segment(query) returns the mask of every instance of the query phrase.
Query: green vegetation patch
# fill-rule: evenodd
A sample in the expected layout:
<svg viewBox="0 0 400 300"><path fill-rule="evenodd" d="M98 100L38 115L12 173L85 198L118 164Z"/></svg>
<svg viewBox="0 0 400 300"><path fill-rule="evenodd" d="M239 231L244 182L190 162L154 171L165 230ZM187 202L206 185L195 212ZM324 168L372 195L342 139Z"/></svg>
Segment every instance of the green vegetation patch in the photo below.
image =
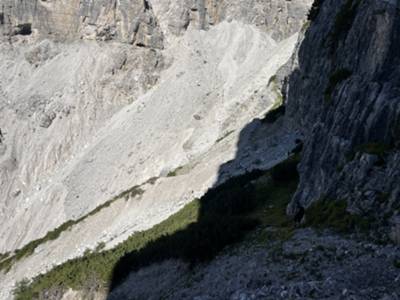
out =
<svg viewBox="0 0 400 300"><path fill-rule="evenodd" d="M32 34L32 24L30 23L24 23L22 24L18 24L16 27L16 31L15 29L14 34L24 35L28 35Z"/></svg>
<svg viewBox="0 0 400 300"><path fill-rule="evenodd" d="M171 234L197 221L199 210L199 201L194 201L186 206L180 211L163 222L146 231L136 233L113 249L104 251L99 253L88 253L82 257L70 260L63 264L56 267L46 274L37 276L29 285L25 284L15 292L16 299L33 299L38 298L48 290L56 288L60 290L65 290L71 288L75 290L79 290L83 288L87 279L94 275L97 279L100 285L107 286L113 281L113 271L119 260L128 253L139 250L145 247L148 243L165 235Z"/></svg>
<svg viewBox="0 0 400 300"><path fill-rule="evenodd" d="M366 231L370 229L371 220L362 217L357 215L350 214L347 210L347 202L343 200L338 201L326 199L315 202L306 211L306 226L312 226L318 228L330 228L335 230L341 233L346 233L351 232L357 230L362 231Z"/></svg>
<svg viewBox="0 0 400 300"><path fill-rule="evenodd" d="M284 100L281 89L281 85L279 84L277 75L274 75L269 79L268 86L272 86L272 90L276 95L276 99L272 109L275 109L283 104Z"/></svg>
<svg viewBox="0 0 400 300"><path fill-rule="evenodd" d="M220 142L229 136L233 133L234 133L234 130L232 130L225 133L225 134L216 140L216 143L219 143Z"/></svg>
<svg viewBox="0 0 400 300"><path fill-rule="evenodd" d="M87 278L95 277L100 286L111 289L124 280L129 273L145 266L168 259L181 259L192 264L211 260L226 246L240 241L258 225L281 226L282 230L276 233L276 237L290 235L292 227L286 216L286 207L297 186L298 180L297 171L295 167L298 161L297 156L279 165L269 172L261 171L256 171L231 179L219 186L209 190L201 199L191 202L178 212L161 223L146 231L135 233L125 241L112 249L97 253L88 253L82 257L71 260L55 268L48 273L37 277L28 285L24 284L18 287L16 291L16 300L39 298L46 291L57 289L64 290L70 288L81 291L87 284Z"/></svg>
<svg viewBox="0 0 400 300"><path fill-rule="evenodd" d="M285 110L284 99L280 88L278 82L277 76L275 75L274 75L269 79L268 86L272 86L272 90L275 94L276 95L276 99L272 107L260 121L267 124L271 124L278 120L279 118L285 114Z"/></svg>
<svg viewBox="0 0 400 300"><path fill-rule="evenodd" d="M400 269L400 259L395 259L393 262L393 266L396 268Z"/></svg>
<svg viewBox="0 0 400 300"><path fill-rule="evenodd" d="M385 155L388 151L390 151L392 147L391 146L384 143L365 143L367 144L363 144L356 147L355 150L357 152L367 153L368 154L381 156Z"/></svg>
<svg viewBox="0 0 400 300"><path fill-rule="evenodd" d="M184 167L179 167L171 171L167 174L167 177L173 177L178 176L179 170L180 172L183 168Z"/></svg>
<svg viewBox="0 0 400 300"><path fill-rule="evenodd" d="M64 232L71 229L75 225L83 221L87 218L96 214L102 210L110 206L114 202L119 199L124 198L127 200L131 197L137 196L142 194L144 192L137 185L135 187L128 189L112 199L99 206L87 214L76 220L69 220L53 230L47 233L44 237L30 242L20 249L16 250L13 255L4 260L0 262L0 271L8 272L14 263L19 260L34 253L35 249L39 246L49 241L55 240Z"/></svg>
<svg viewBox="0 0 400 300"><path fill-rule="evenodd" d="M376 155L380 158L383 159L386 154L394 148L390 145L384 143L378 142L370 142L372 143L367 143L361 144L355 147L354 148L347 156L347 160L350 161L354 160L355 157L357 153L364 153L372 155Z"/></svg>
<svg viewBox="0 0 400 300"><path fill-rule="evenodd" d="M0 262L5 259L9 257L10 255L10 253L8 252L4 253L0 253Z"/></svg>
<svg viewBox="0 0 400 300"><path fill-rule="evenodd" d="M349 78L352 74L353 73L349 70L344 68L341 68L332 73L329 79L329 83L324 93L326 102L329 104L331 101L332 94L336 87L342 82Z"/></svg>
<svg viewBox="0 0 400 300"><path fill-rule="evenodd" d="M277 75L272 75L274 76L271 76L268 82L268 86L272 85L272 84L276 85L278 84L278 80Z"/></svg>

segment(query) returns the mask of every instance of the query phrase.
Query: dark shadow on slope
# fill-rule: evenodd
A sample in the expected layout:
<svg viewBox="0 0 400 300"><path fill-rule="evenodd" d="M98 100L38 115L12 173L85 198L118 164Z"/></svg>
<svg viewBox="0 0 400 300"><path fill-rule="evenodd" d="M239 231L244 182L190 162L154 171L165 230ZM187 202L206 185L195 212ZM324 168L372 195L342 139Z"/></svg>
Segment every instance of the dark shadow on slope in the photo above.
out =
<svg viewBox="0 0 400 300"><path fill-rule="evenodd" d="M298 176L297 171L298 160L292 157L274 168L270 171L254 170L238 176L228 179L227 174L237 170L253 146L251 140L252 133L261 126L273 126L270 124L266 124L257 119L248 124L241 132L237 147L235 159L220 166L218 179L214 185L201 199L197 200L198 206L197 218L173 233L164 235L148 242L145 246L137 250L127 253L118 261L113 272L111 286L111 291L125 280L129 274L151 264L169 259L181 259L193 266L199 263L211 260L225 247L242 240L248 232L252 230L263 221L257 212L269 201L271 197L277 196L276 189L286 189L293 193L297 185ZM285 215L285 209L290 196L285 198L285 202L281 207L280 214ZM179 213L169 218L172 223L174 218L180 221ZM164 224L168 227L168 221L156 226ZM267 195L270 190L272 195Z"/></svg>
<svg viewBox="0 0 400 300"><path fill-rule="evenodd" d="M125 254L117 263L112 276L111 290L123 282L130 273L148 265L168 259L181 259L193 265L212 259L226 246L242 240L246 234L269 217L263 213L259 218L260 207L271 201L270 195L276 196L275 189L287 188L291 192L296 188L298 181L297 164L299 159L290 159L280 164L268 172L255 170L226 181L226 175L244 162L253 144L248 133L258 126L254 120L246 126L241 133L237 148L237 152L234 160L221 166L217 183L199 201L199 210L197 219L183 228L172 233L150 241L142 248ZM304 41L300 48L297 69L288 77L286 90L287 106L279 109L264 119L263 125L268 126L283 114L296 121L308 131L313 130L317 120L323 120L328 124L334 124L331 112L341 86L351 77L351 72L338 54L337 48L342 47L356 16L356 11L360 1L344 0L338 1L337 8L324 11L320 9L324 1L316 0L309 16L311 27L306 31ZM292 207L291 213L300 221L305 213L302 203L296 203L296 207ZM303 163L308 165L311 171L316 159L325 154L315 152ZM309 180L320 173L313 174L302 172L303 180ZM332 62L328 69L315 72L328 60ZM260 196L258 184L265 184L265 188ZM314 139L317 144L325 136L315 136ZM321 32L326 34L326 38L318 40L318 36ZM339 211L328 207L327 217L333 216L329 210ZM274 225L286 221L276 218ZM318 74L318 78L311 78L309 74ZM300 142L296 151L302 151L302 146ZM321 220L331 226L331 220ZM279 203L280 207L285 207L287 203ZM318 214L322 209L316 209ZM315 44L319 40L321 44ZM312 147L306 143L306 147ZM349 223L345 223L347 229Z"/></svg>

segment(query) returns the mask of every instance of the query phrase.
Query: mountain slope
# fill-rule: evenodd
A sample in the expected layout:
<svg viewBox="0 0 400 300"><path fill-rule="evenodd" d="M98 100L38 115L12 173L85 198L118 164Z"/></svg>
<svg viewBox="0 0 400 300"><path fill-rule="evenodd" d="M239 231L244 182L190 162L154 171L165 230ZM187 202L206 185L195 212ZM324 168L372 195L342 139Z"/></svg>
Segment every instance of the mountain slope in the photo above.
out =
<svg viewBox="0 0 400 300"><path fill-rule="evenodd" d="M0 257L0 298L9 299L16 281L35 278L31 287L19 285L21 298L82 299L93 297L115 299L238 299L315 298L396 299L400 293L398 286L399 248L391 242L398 242L400 229L399 148L400 100L399 45L399 2L392 0L315 0L305 23L311 1L206 1L164 0L132 1L71 2L70 6L61 1L9 1L2 13L2 56L5 62L0 77L0 127L4 133L0 145L1 212L2 220L0 250L7 253ZM256 198L264 204L253 212L241 211L230 220L253 218L260 224L250 235L242 236L234 222L219 227L212 221L235 211L235 205L251 203ZM107 264L106 281L99 283L95 273L75 286L74 271L85 277L91 269L82 271L77 264L108 261L111 251L118 252L118 262L112 260L113 276ZM206 263L188 264L188 251L194 247L208 245L214 256L220 250L216 244L237 242L231 235L245 238L241 244L225 248L221 255ZM200 200L196 219L184 228L176 228L176 218ZM273 166L300 152L298 188L292 197L297 182L286 181L288 176L297 178L296 169ZM134 244L138 236L146 237L154 229L157 236L146 244ZM223 209L216 213L202 201L209 196ZM213 245L205 243L224 231L226 235ZM163 232L163 225L173 223L174 232ZM253 179L254 172L267 172ZM300 225L320 229L298 229ZM239 184L243 174L247 181Z"/></svg>
<svg viewBox="0 0 400 300"><path fill-rule="evenodd" d="M8 298L14 283L26 277L30 278L103 243L107 249L127 239L132 233L152 227L207 191L213 185L254 168L268 168L286 157L289 150L294 147L297 133L285 126L276 133L256 121L243 137L242 129L256 117L261 117L272 107L280 104L279 82L271 79L293 54L298 35L293 24L285 25L283 20L292 19L301 22L305 17L308 1L292 4L301 11L283 14L271 28L242 23L247 19L237 15L238 21L223 21L239 11L237 6L221 4L221 17L215 26L199 8L194 12L189 25L178 32L172 32L168 24L177 17L161 14L159 22L154 16L162 11L164 3L131 2L120 6L103 6L96 2L89 10L72 1L67 8L62 1L29 3L9 1L4 10L2 56L7 63L1 65L1 128L4 135L1 145L1 206L2 218L0 250L4 253L9 252L8 257L2 261L1 298ZM137 14L139 30L133 33L136 39L128 38L118 15L127 6L129 14ZM220 166L239 154L241 160L227 167L223 176L219 172ZM115 33L103 39L103 23L117 27ZM92 20L87 24L96 27L94 36L88 35L84 16ZM264 4L283 8L284 12L292 11L291 4L279 5L273 1ZM244 151L239 144L243 139L257 143ZM21 31L21 24L30 24L31 32ZM274 40L267 31L280 28ZM259 14L259 4L246 17ZM270 130L272 135L269 139L258 138ZM207 31L197 29L208 27Z"/></svg>

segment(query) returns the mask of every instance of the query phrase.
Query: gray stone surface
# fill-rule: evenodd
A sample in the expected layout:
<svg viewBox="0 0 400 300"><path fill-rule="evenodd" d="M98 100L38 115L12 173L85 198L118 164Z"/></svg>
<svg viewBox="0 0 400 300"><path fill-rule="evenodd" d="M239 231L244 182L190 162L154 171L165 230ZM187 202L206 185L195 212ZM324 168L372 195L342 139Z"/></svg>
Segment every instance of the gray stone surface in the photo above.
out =
<svg viewBox="0 0 400 300"><path fill-rule="evenodd" d="M37 34L44 37L50 37L61 41L80 39L99 40L103 41L110 40L117 40L119 41L151 48L163 48L163 37L152 9L151 5L145 5L149 1L138 0L118 1L114 0L88 1L81 1L77 0L65 1L56 0L52 1L26 0L2 0L1 10L5 18L5 23L3 26L6 33L10 32L15 34L19 33L15 29L22 24L31 24L33 34Z"/></svg>
<svg viewBox="0 0 400 300"><path fill-rule="evenodd" d="M327 232L317 232L307 229L296 230L294 237L282 242L254 242L251 236L242 246L224 250L226 251L209 264L202 265L190 270L188 266L178 261L170 261L148 267L134 273L119 287L109 295L108 300L129 299L204 299L220 300L265 299L352 299L356 300L373 299L400 299L400 269L394 265L394 261L399 258L399 247L377 245L367 241L357 241ZM268 227L259 232L265 231L268 235Z"/></svg>
<svg viewBox="0 0 400 300"><path fill-rule="evenodd" d="M0 11L4 17L4 29L8 32L14 32L18 25L25 24L32 24L32 30L43 36L49 36L62 40L72 40L78 38L103 40L117 40L147 47L162 48L164 44L164 37L171 35L180 35L184 33L190 24L199 29L207 29L225 20L236 20L248 24L252 24L267 32L275 39L279 41L284 39L297 32L302 25L303 19L312 0L281 1L277 0L238 0L232 1L216 0L132 0L118 1L114 0L86 1L73 0L66 2L58 0L46 1L32 0L2 0Z"/></svg>
<svg viewBox="0 0 400 300"><path fill-rule="evenodd" d="M363 215L372 215L381 220L390 217L400 210L400 153L399 149L400 99L400 71L396 66L400 63L400 19L398 12L398 2L368 0L359 2L353 1L356 6L353 16L347 15L343 23L348 22L348 26L341 27L335 24L336 17L343 8L346 1L336 1L326 0L322 6L319 15L308 30L296 56L293 72L287 82L287 102L288 114L292 122L298 125L305 137L305 147L300 167L301 179L300 186L289 209L292 214L300 206L307 207L313 202L323 198L347 200L351 211ZM330 77L340 70L347 70L351 73L348 78L340 82L326 95ZM387 150L374 154L365 153L367 144L386 145ZM345 28L340 30L335 35L335 28Z"/></svg>

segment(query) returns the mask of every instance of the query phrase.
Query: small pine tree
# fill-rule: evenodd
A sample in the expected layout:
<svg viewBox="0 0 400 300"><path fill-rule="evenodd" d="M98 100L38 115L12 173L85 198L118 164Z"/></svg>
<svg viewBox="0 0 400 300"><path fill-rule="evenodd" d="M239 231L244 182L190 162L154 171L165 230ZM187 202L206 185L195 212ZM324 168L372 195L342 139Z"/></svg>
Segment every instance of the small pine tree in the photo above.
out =
<svg viewBox="0 0 400 300"><path fill-rule="evenodd" d="M13 291L13 294L16 295L22 295L27 289L30 283L30 281L29 280L25 278L18 282L17 282Z"/></svg>

